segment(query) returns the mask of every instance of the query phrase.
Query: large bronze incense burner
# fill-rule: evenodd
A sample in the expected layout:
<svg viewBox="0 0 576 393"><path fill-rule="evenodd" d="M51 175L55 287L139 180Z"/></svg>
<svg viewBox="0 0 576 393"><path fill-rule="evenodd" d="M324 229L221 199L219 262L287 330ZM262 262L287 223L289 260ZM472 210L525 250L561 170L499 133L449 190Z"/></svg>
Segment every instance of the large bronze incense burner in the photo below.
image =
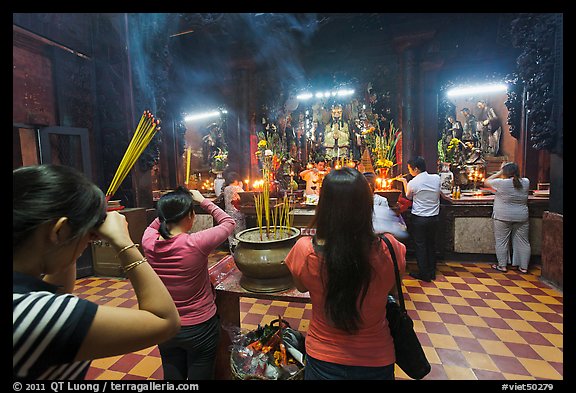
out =
<svg viewBox="0 0 576 393"><path fill-rule="evenodd" d="M266 293L283 291L293 287L292 275L284 263L286 257L300 235L300 229L291 227L276 227L276 231L266 234L265 229L262 233L261 228L255 227L239 232L236 236L239 242L233 254L236 265L242 273L240 284L244 289L254 292Z"/></svg>

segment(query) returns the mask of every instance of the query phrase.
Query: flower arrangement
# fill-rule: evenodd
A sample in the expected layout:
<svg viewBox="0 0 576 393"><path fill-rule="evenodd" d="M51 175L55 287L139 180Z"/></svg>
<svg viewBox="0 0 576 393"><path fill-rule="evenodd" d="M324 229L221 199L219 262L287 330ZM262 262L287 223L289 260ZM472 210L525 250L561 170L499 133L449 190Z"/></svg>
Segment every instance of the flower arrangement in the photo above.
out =
<svg viewBox="0 0 576 393"><path fill-rule="evenodd" d="M217 154L214 155L212 161L212 172L216 173L224 171L227 165L228 153L227 151L222 149L223 148L218 148Z"/></svg>
<svg viewBox="0 0 576 393"><path fill-rule="evenodd" d="M375 135L374 145L372 151L375 159L375 163L374 165L376 169L384 169L389 170L397 164L396 159L396 145L401 137L401 131L394 126L393 122L390 122L390 128L381 135Z"/></svg>
<svg viewBox="0 0 576 393"><path fill-rule="evenodd" d="M456 164L456 165L460 164L463 160L463 155L462 146L466 146L457 138L452 138L447 146L446 151L444 155L446 162L450 162L452 164Z"/></svg>

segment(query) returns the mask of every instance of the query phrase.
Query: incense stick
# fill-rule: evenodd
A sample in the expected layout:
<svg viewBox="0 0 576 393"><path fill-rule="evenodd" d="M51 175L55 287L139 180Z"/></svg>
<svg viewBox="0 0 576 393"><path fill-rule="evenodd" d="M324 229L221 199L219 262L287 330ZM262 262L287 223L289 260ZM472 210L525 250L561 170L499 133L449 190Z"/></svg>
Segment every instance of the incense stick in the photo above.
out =
<svg viewBox="0 0 576 393"><path fill-rule="evenodd" d="M106 193L106 199L109 200L115 193L130 171L133 167L136 161L148 145L158 130L159 120L155 120L152 114L148 111L144 111L133 135L119 165Z"/></svg>

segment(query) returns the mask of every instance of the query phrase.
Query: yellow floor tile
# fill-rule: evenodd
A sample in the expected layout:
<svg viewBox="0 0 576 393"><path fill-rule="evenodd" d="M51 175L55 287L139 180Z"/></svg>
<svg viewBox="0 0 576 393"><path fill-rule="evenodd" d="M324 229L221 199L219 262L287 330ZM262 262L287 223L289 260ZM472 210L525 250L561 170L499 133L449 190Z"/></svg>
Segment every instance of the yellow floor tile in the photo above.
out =
<svg viewBox="0 0 576 393"><path fill-rule="evenodd" d="M484 327L488 327L487 323L479 316L465 315L460 315L460 317L467 326Z"/></svg>
<svg viewBox="0 0 576 393"><path fill-rule="evenodd" d="M545 304L541 303L527 302L523 303L535 312L552 313L557 313Z"/></svg>
<svg viewBox="0 0 576 393"><path fill-rule="evenodd" d="M445 276L445 277L448 282L455 283L464 284L465 282L461 277L453 276Z"/></svg>
<svg viewBox="0 0 576 393"><path fill-rule="evenodd" d="M563 363L564 356L562 351L558 348L554 347L539 345L531 345L532 349L539 354L542 359L548 362L552 362Z"/></svg>
<svg viewBox="0 0 576 393"><path fill-rule="evenodd" d="M297 328L300 332L308 331L309 327L309 323L311 323L307 320L303 320L305 319L301 320L299 325Z"/></svg>
<svg viewBox="0 0 576 393"><path fill-rule="evenodd" d="M473 307L475 312L480 316L482 317L499 318L500 318L499 314L494 311L493 309L486 307Z"/></svg>
<svg viewBox="0 0 576 393"><path fill-rule="evenodd" d="M254 324L250 324L242 323L242 328L243 328L249 331L257 329L258 325Z"/></svg>
<svg viewBox="0 0 576 393"><path fill-rule="evenodd" d="M442 296L442 291L441 293L440 289L432 287L423 287L423 292L427 295L431 295Z"/></svg>
<svg viewBox="0 0 576 393"><path fill-rule="evenodd" d="M302 318L304 311L304 309L300 308L288 307L285 311L283 315L284 317L291 318Z"/></svg>
<svg viewBox="0 0 576 393"><path fill-rule="evenodd" d="M449 380L477 380L476 376L470 368L454 366L444 365L444 370Z"/></svg>
<svg viewBox="0 0 576 393"><path fill-rule="evenodd" d="M121 380L125 375L125 373L106 369L99 376L94 379L99 380Z"/></svg>
<svg viewBox="0 0 576 393"><path fill-rule="evenodd" d="M450 334L450 335L458 337L474 338L474 336L471 332L468 327L464 325L454 324L445 324L446 327Z"/></svg>
<svg viewBox="0 0 576 393"><path fill-rule="evenodd" d="M488 285L493 286L500 286L500 284L495 279L491 278L478 278L478 282L479 280L483 285L488 286Z"/></svg>
<svg viewBox="0 0 576 393"><path fill-rule="evenodd" d="M405 300L405 306L406 310L415 310L415 306L413 302L409 300Z"/></svg>
<svg viewBox="0 0 576 393"><path fill-rule="evenodd" d="M94 279L89 282L83 284L83 286L94 287L98 287L105 283L106 283L107 280L98 279Z"/></svg>
<svg viewBox="0 0 576 393"><path fill-rule="evenodd" d="M556 323L552 322L551 325L556 328L559 332L563 333L563 323Z"/></svg>
<svg viewBox="0 0 576 393"><path fill-rule="evenodd" d="M459 294L464 298L473 299L480 299L481 297L475 291L467 290L458 290Z"/></svg>
<svg viewBox="0 0 576 393"><path fill-rule="evenodd" d="M492 291L489 288L484 285L480 284L468 284L468 285L473 291L480 292L490 293L491 295Z"/></svg>
<svg viewBox="0 0 576 393"><path fill-rule="evenodd" d="M504 378L507 380L535 380L536 378L532 376L528 376L521 374L515 374L507 373L503 373Z"/></svg>
<svg viewBox="0 0 576 393"><path fill-rule="evenodd" d="M160 358L154 357L145 357L135 366L130 370L130 374L136 375L144 377L149 377L153 374L162 366L162 362Z"/></svg>
<svg viewBox="0 0 576 393"><path fill-rule="evenodd" d="M133 353L138 354L146 356L148 355L158 347L155 345L135 352Z"/></svg>
<svg viewBox="0 0 576 393"><path fill-rule="evenodd" d="M528 281L535 282L536 282L540 281L538 276L534 275L535 274L532 274L524 276L524 279Z"/></svg>
<svg viewBox="0 0 576 393"><path fill-rule="evenodd" d="M547 362L542 360L526 359L520 358L518 359L521 363L531 375L537 378L549 379L556 380L563 379L561 375Z"/></svg>
<svg viewBox="0 0 576 393"><path fill-rule="evenodd" d="M124 295L129 291L125 289L117 289L113 291L106 295L108 297L119 297Z"/></svg>
<svg viewBox="0 0 576 393"><path fill-rule="evenodd" d="M92 366L102 369L107 369L119 360L122 356L123 355L119 355L117 356L109 357L105 358L97 359L92 362Z"/></svg>
<svg viewBox="0 0 576 393"><path fill-rule="evenodd" d="M484 269L483 269L479 267L469 266L467 266L465 267L468 272L477 273L484 273Z"/></svg>
<svg viewBox="0 0 576 393"><path fill-rule="evenodd" d="M499 341L488 340L482 339L478 339L478 341L488 354L501 356L505 356L516 357L505 344Z"/></svg>
<svg viewBox="0 0 576 393"><path fill-rule="evenodd" d="M426 333L426 329L422 321L420 320L413 320L414 332Z"/></svg>
<svg viewBox="0 0 576 393"><path fill-rule="evenodd" d="M429 303L430 301L426 294L420 294L414 293L416 294L410 294L410 297L411 301L416 302L424 302Z"/></svg>
<svg viewBox="0 0 576 393"><path fill-rule="evenodd" d="M526 321L543 322L548 322L542 316L537 313L532 311L516 310L515 311L522 319Z"/></svg>
<svg viewBox="0 0 576 393"><path fill-rule="evenodd" d="M441 303L436 303L438 304L433 304L434 309L438 312L451 314L455 314L457 313L452 306L453 305Z"/></svg>
<svg viewBox="0 0 576 393"><path fill-rule="evenodd" d="M501 300L504 301L515 302L519 302L519 299L513 294L509 293L495 292L497 293L493 293Z"/></svg>
<svg viewBox="0 0 576 393"><path fill-rule="evenodd" d="M103 288L99 287L93 287L89 289L83 291L83 293L88 294L95 294L103 290Z"/></svg>
<svg viewBox="0 0 576 393"><path fill-rule="evenodd" d="M131 284L129 280L120 280L109 286L109 288L119 288L124 289L131 288Z"/></svg>
<svg viewBox="0 0 576 393"><path fill-rule="evenodd" d="M431 342L433 347L438 348L443 348L447 349L460 350L455 340L451 336L440 334L428 333Z"/></svg>
<svg viewBox="0 0 576 393"><path fill-rule="evenodd" d="M465 306L469 306L469 303L464 298L451 296L446 296L445 299L447 300L449 304L454 305Z"/></svg>
<svg viewBox="0 0 576 393"><path fill-rule="evenodd" d="M264 325L269 324L274 320L278 318L278 316L276 315L264 315L262 319L262 320L261 324Z"/></svg>
<svg viewBox="0 0 576 393"><path fill-rule="evenodd" d="M518 295L527 295L528 293L526 290L520 287L511 286L507 286L506 288L510 293Z"/></svg>
<svg viewBox="0 0 576 393"><path fill-rule="evenodd" d="M288 307L290 303L285 301L275 301L277 300L273 301L272 300L271 305L272 305L280 307Z"/></svg>
<svg viewBox="0 0 576 393"><path fill-rule="evenodd" d="M539 288L548 295L550 296L559 297L563 297L563 294L560 292L554 289L550 288Z"/></svg>
<svg viewBox="0 0 576 393"><path fill-rule="evenodd" d="M102 296L100 295L88 295L84 297L86 298L85 299L90 301L93 302L99 302L102 298Z"/></svg>
<svg viewBox="0 0 576 393"><path fill-rule="evenodd" d="M545 304L557 305L561 305L562 303L556 299L552 297L543 295L534 295L534 298L541 302Z"/></svg>
<svg viewBox="0 0 576 393"><path fill-rule="evenodd" d="M497 366L490 357L489 355L481 353L463 351L462 354L466 359L471 368L474 369L484 370L488 371L499 372L499 370Z"/></svg>
<svg viewBox="0 0 576 393"><path fill-rule="evenodd" d="M254 303L250 308L249 313L265 315L270 307L270 305L267 305L259 303Z"/></svg>
<svg viewBox="0 0 576 393"><path fill-rule="evenodd" d="M424 346L422 347L427 359L431 365L432 365L436 364L441 366L442 362L436 351L433 347Z"/></svg>
<svg viewBox="0 0 576 393"><path fill-rule="evenodd" d="M538 288L532 283L527 281L521 280L516 280L515 282L517 286L524 288Z"/></svg>
<svg viewBox="0 0 576 393"><path fill-rule="evenodd" d="M542 336L546 339L552 344L556 347L562 349L564 346L564 337L562 334L558 334L542 333Z"/></svg>
<svg viewBox="0 0 576 393"><path fill-rule="evenodd" d="M395 378L398 379L410 379L400 367L396 364L394 368L395 370L394 369Z"/></svg>
<svg viewBox="0 0 576 393"><path fill-rule="evenodd" d="M430 311L426 311L420 310L422 311L416 311L416 312L419 316L421 321L436 322L442 322L442 320L438 314L434 312Z"/></svg>
<svg viewBox="0 0 576 393"><path fill-rule="evenodd" d="M442 281L435 281L435 284L437 288L444 289L454 289L453 285L451 283Z"/></svg>
<svg viewBox="0 0 576 393"><path fill-rule="evenodd" d="M510 306L505 303L501 300L489 299L484 299L485 303L489 306L494 309L499 309L510 310L511 308Z"/></svg>
<svg viewBox="0 0 576 393"><path fill-rule="evenodd" d="M527 344L526 340L517 332L515 330L505 329L492 328L492 330L498 337L501 341L509 343L512 343Z"/></svg>
<svg viewBox="0 0 576 393"><path fill-rule="evenodd" d="M537 332L537 330L530 324L527 321L515 319L507 319L506 321L511 328L516 331L531 332Z"/></svg>

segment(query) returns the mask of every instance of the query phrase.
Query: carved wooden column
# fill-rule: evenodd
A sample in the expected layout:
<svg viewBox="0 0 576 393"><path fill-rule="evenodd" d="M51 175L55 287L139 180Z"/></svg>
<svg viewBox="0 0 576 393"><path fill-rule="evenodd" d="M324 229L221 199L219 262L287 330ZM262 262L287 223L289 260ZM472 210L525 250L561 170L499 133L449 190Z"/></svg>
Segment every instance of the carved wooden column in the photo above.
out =
<svg viewBox="0 0 576 393"><path fill-rule="evenodd" d="M425 87L422 81L422 67L420 55L420 48L422 44L429 41L433 37L434 31L425 32L397 37L394 40L395 47L400 57L399 88L401 98L398 110L399 124L401 124L403 141L402 142L403 154L402 173L407 171L407 160L416 155L424 155L424 145L427 141L423 138L424 132L424 122L428 119L424 115L425 106L430 104L423 97L423 90ZM432 124L436 125L436 119Z"/></svg>

